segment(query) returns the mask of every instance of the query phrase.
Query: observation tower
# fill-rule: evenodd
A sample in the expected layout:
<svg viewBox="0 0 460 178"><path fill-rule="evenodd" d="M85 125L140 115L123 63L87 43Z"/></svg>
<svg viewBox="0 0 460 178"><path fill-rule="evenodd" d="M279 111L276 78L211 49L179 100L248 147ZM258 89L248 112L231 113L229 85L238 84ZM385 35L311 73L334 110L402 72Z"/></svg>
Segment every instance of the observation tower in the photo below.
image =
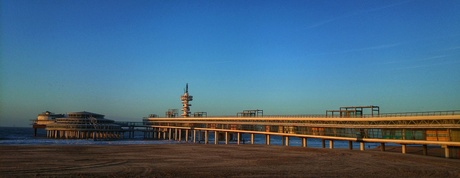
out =
<svg viewBox="0 0 460 178"><path fill-rule="evenodd" d="M184 94L181 97L181 99L183 107L182 109L183 113L180 115L184 117L189 117L191 112L190 113L190 108L191 104L188 104L190 103L188 102L193 100L193 96L190 96L188 92L188 84L187 82L186 87Z"/></svg>

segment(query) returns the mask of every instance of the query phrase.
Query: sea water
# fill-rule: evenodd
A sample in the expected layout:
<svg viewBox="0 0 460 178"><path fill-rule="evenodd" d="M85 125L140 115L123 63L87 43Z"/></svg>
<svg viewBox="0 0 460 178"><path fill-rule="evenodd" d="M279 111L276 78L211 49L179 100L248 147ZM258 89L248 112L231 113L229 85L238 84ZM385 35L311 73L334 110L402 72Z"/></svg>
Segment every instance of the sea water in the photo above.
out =
<svg viewBox="0 0 460 178"><path fill-rule="evenodd" d="M37 136L34 136L34 129L26 127L0 127L0 145L102 145L125 144L169 144L186 143L184 138L181 142L170 140L158 140L144 139L142 131L136 131L134 137L135 138L127 139L128 138L117 140L103 140L81 139L60 139L46 138L46 133L44 129L37 129ZM307 147L318 148L322 147L321 139L309 138L307 140ZM270 138L270 145L283 145L283 138L280 136L272 136ZM289 137L289 146L301 146L301 138L295 137ZM265 135L255 134L254 139L254 144L265 144ZM348 148L348 141L334 141L334 148ZM240 144L250 144L250 134L242 134ZM372 149L380 144L375 143L365 143L365 149ZM209 138L208 142L212 144L214 143L214 132L209 132ZM353 149L359 149L359 142L353 142ZM329 141L327 139L325 143L326 148L329 148ZM228 144L236 144L236 140L232 140ZM219 141L219 144L224 144L224 141ZM192 139L190 137L189 142L190 144ZM196 143L202 143L204 142L199 142Z"/></svg>

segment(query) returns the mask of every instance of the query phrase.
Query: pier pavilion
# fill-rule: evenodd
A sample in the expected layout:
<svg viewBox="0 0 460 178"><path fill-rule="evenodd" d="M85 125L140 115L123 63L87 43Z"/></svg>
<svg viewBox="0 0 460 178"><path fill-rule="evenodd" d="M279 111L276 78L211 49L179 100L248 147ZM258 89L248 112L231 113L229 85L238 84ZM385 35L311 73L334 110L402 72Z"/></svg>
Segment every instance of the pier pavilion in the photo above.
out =
<svg viewBox="0 0 460 178"><path fill-rule="evenodd" d="M63 114L56 114L49 111L48 111L38 114L38 115L36 120L32 120L34 121L33 126L34 132L34 136L37 136L37 129L45 129L46 127L46 125L53 123L56 121L56 118L61 118L66 116Z"/></svg>
<svg viewBox="0 0 460 178"><path fill-rule="evenodd" d="M55 117L54 122L47 124L45 129L48 138L54 138L77 139L119 139L123 138L124 132L120 125L115 124L113 120L105 119L103 115L84 111L82 112L72 112L67 114L66 117L56 118Z"/></svg>

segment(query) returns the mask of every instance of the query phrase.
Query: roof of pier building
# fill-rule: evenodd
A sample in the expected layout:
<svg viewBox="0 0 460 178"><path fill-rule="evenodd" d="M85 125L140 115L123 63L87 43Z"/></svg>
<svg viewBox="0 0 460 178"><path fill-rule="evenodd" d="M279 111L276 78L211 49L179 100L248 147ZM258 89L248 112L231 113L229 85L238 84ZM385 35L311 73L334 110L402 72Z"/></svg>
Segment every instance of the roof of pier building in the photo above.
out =
<svg viewBox="0 0 460 178"><path fill-rule="evenodd" d="M80 112L71 112L67 113L66 117L57 118L55 122L47 125L46 130L59 130L64 129L69 130L121 130L121 126L114 123L116 121L104 118L104 115L85 111Z"/></svg>
<svg viewBox="0 0 460 178"><path fill-rule="evenodd" d="M67 113L67 117L72 118L104 118L104 115L99 114L85 111L80 111L82 112L71 112Z"/></svg>

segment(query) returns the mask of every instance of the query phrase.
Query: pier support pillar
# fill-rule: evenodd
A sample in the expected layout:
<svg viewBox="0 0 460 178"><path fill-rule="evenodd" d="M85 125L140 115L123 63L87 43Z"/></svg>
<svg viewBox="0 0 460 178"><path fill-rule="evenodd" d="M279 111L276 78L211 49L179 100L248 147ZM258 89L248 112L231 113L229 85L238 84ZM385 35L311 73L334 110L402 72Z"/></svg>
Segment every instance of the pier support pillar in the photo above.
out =
<svg viewBox="0 0 460 178"><path fill-rule="evenodd" d="M450 150L449 146L445 145L441 146L444 147L445 151L445 158L450 158Z"/></svg>
<svg viewBox="0 0 460 178"><path fill-rule="evenodd" d="M266 145L270 145L270 136L271 135L267 134L266 135L265 141L266 139Z"/></svg>
<svg viewBox="0 0 460 178"><path fill-rule="evenodd" d="M193 143L196 143L196 130L193 130Z"/></svg>
<svg viewBox="0 0 460 178"><path fill-rule="evenodd" d="M172 138L172 130L170 127L168 130L168 139L171 140Z"/></svg>
<svg viewBox="0 0 460 178"><path fill-rule="evenodd" d="M385 143L380 143L380 149L382 152L385 151Z"/></svg>
<svg viewBox="0 0 460 178"><path fill-rule="evenodd" d="M185 137L185 141L188 142L189 136L189 131L190 130L186 129Z"/></svg>
<svg viewBox="0 0 460 178"><path fill-rule="evenodd" d="M353 150L353 141L348 141L348 148L349 150Z"/></svg>
<svg viewBox="0 0 460 178"><path fill-rule="evenodd" d="M334 148L334 141L333 140L329 140L329 148L332 149Z"/></svg>
<svg viewBox="0 0 460 178"><path fill-rule="evenodd" d="M180 143L182 136L182 129L178 129L178 140Z"/></svg>
<svg viewBox="0 0 460 178"><path fill-rule="evenodd" d="M321 141L322 148L325 148L325 140L323 138Z"/></svg>
<svg viewBox="0 0 460 178"><path fill-rule="evenodd" d="M307 138L303 137L302 140L302 147L307 147Z"/></svg>
<svg viewBox="0 0 460 178"><path fill-rule="evenodd" d="M207 129L205 132L205 137L204 144L208 144L208 140L209 132Z"/></svg>
<svg viewBox="0 0 460 178"><path fill-rule="evenodd" d="M359 142L360 144L360 151L364 151L365 150L365 146L364 142Z"/></svg>
<svg viewBox="0 0 460 178"><path fill-rule="evenodd" d="M423 153L423 155L427 156L428 155L427 150L427 148L428 150L427 145L422 145Z"/></svg>
<svg viewBox="0 0 460 178"><path fill-rule="evenodd" d="M402 149L401 147L402 151L401 149L402 153L402 154L406 154L406 145L404 144L402 144Z"/></svg>
<svg viewBox="0 0 460 178"><path fill-rule="evenodd" d="M289 137L287 135L285 138L285 146L289 146Z"/></svg>
<svg viewBox="0 0 460 178"><path fill-rule="evenodd" d="M225 132L225 144L228 144L229 142L229 133L227 132Z"/></svg>
<svg viewBox="0 0 460 178"><path fill-rule="evenodd" d="M216 130L214 136L215 136L214 139L214 144L218 144L219 138L218 133Z"/></svg>
<svg viewBox="0 0 460 178"><path fill-rule="evenodd" d="M254 133L252 133L251 132L250 137L251 144L254 144Z"/></svg>
<svg viewBox="0 0 460 178"><path fill-rule="evenodd" d="M239 132L237 132L237 143L239 146L241 138L241 133Z"/></svg>

